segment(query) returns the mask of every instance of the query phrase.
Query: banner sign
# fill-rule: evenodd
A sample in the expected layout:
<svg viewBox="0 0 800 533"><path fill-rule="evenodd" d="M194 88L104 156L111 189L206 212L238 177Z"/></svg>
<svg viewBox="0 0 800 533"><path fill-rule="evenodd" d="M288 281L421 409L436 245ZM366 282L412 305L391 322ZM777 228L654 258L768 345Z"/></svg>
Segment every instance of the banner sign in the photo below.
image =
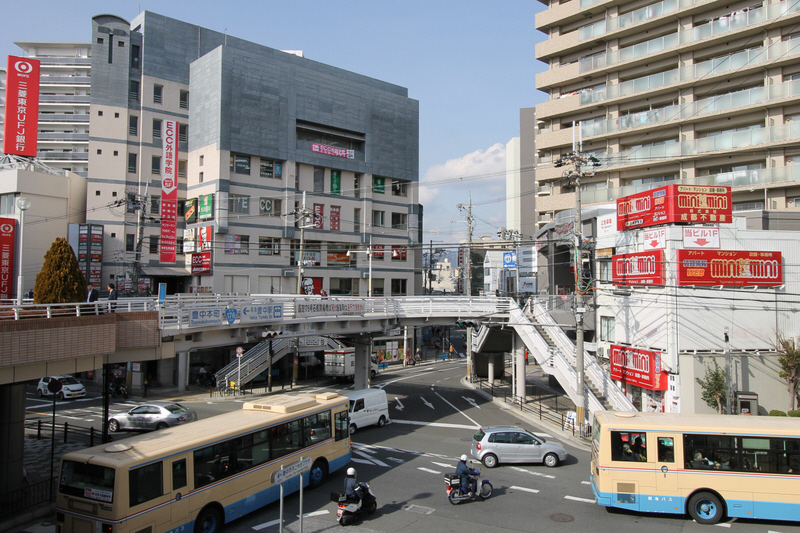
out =
<svg viewBox="0 0 800 533"><path fill-rule="evenodd" d="M349 267L351 258L348 256L346 252L337 252L327 251L327 266L336 266Z"/></svg>
<svg viewBox="0 0 800 533"><path fill-rule="evenodd" d="M384 258L384 252L385 248L384 245L373 245L372 248L373 253L372 254L373 258L383 260Z"/></svg>
<svg viewBox="0 0 800 533"><path fill-rule="evenodd" d="M267 305L250 305L242 308L241 312L240 323L260 322L283 319L281 304L269 304Z"/></svg>
<svg viewBox="0 0 800 533"><path fill-rule="evenodd" d="M667 390L668 380L668 374L661 369L661 353L653 351L612 344L610 348L611 374L612 379L650 390Z"/></svg>
<svg viewBox="0 0 800 533"><path fill-rule="evenodd" d="M385 178L381 177L373 176L373 193L384 194L385 192Z"/></svg>
<svg viewBox="0 0 800 533"><path fill-rule="evenodd" d="M217 326L227 322L225 315L226 309L223 307L217 308L191 309L189 317L189 327Z"/></svg>
<svg viewBox="0 0 800 533"><path fill-rule="evenodd" d="M719 228L713 227L692 226L683 228L683 247L686 249L718 249L721 247L720 242Z"/></svg>
<svg viewBox="0 0 800 533"><path fill-rule="evenodd" d="M213 246L213 242L214 226L201 226L198 230L198 236L197 249L201 251L211 250Z"/></svg>
<svg viewBox="0 0 800 533"><path fill-rule="evenodd" d="M79 269L84 276L87 282L97 285L101 285L102 277L103 237L104 225L79 224L79 230L77 256Z"/></svg>
<svg viewBox="0 0 800 533"><path fill-rule="evenodd" d="M503 268L505 269L512 268L516 268L517 264L517 252L503 252Z"/></svg>
<svg viewBox="0 0 800 533"><path fill-rule="evenodd" d="M666 246L666 228L659 228L643 231L643 238L644 250L647 251L659 249L664 249Z"/></svg>
<svg viewBox="0 0 800 533"><path fill-rule="evenodd" d="M37 156L38 115L40 71L40 62L36 59L7 56L7 71L6 75L3 150L4 154L12 154L33 157Z"/></svg>
<svg viewBox="0 0 800 533"><path fill-rule="evenodd" d="M211 266L211 252L191 253L191 275L207 275L212 273Z"/></svg>
<svg viewBox="0 0 800 533"><path fill-rule="evenodd" d="M642 252L616 255L612 255L612 283L616 285L630 286L635 285L665 285L664 251L660 250L654 250L649 252Z"/></svg>
<svg viewBox="0 0 800 533"><path fill-rule="evenodd" d="M311 143L311 151L316 153L338 157L343 158L354 159L354 150L352 150L316 143Z"/></svg>
<svg viewBox="0 0 800 533"><path fill-rule="evenodd" d="M295 302L296 318L305 318L317 316L327 316L331 315L340 316L363 316L366 309L365 303L360 301L334 302L336 301L321 301L303 302L299 300Z"/></svg>
<svg viewBox="0 0 800 533"><path fill-rule="evenodd" d="M313 225L314 229L323 229L324 219L324 204L314 204L313 207L314 217L314 221Z"/></svg>
<svg viewBox="0 0 800 533"><path fill-rule="evenodd" d="M330 206L330 231L340 231L340 214L341 206Z"/></svg>
<svg viewBox="0 0 800 533"><path fill-rule="evenodd" d="M213 193L208 195L203 195L199 197L199 211L198 215L200 220L213 219Z"/></svg>
<svg viewBox="0 0 800 533"><path fill-rule="evenodd" d="M678 264L677 273L677 285L730 286L779 286L783 284L782 259L782 252L701 250L677 250L677 257Z"/></svg>
<svg viewBox="0 0 800 533"><path fill-rule="evenodd" d="M397 261L407 261L407 247L402 246L392 245L392 260Z"/></svg>
<svg viewBox="0 0 800 533"><path fill-rule="evenodd" d="M183 229L183 250L184 254L190 254L195 252L195 233L194 229Z"/></svg>
<svg viewBox="0 0 800 533"><path fill-rule="evenodd" d="M161 171L162 176L161 223L160 248L160 263L174 263L176 259L177 237L177 207L178 197L177 174L177 146L178 122L165 120L161 122L163 126L162 139L163 144L162 167Z"/></svg>
<svg viewBox="0 0 800 533"><path fill-rule="evenodd" d="M14 278L13 273L15 261L15 239L16 219L0 218L0 299L7 300L12 298L12 292L14 288Z"/></svg>
<svg viewBox="0 0 800 533"><path fill-rule="evenodd" d="M598 216L597 219L598 237L602 237L607 236L614 234L617 230L617 220L615 214L610 214L608 215ZM541 236L540 240L544 238Z"/></svg>
<svg viewBox="0 0 800 533"><path fill-rule="evenodd" d="M732 199L730 187L672 184L655 189L617 199L617 229L621 231L672 223L699 223L732 222Z"/></svg>
<svg viewBox="0 0 800 533"><path fill-rule="evenodd" d="M191 199L185 199L185 206L184 217L187 224L195 223L197 221L198 207L198 199L195 198Z"/></svg>
<svg viewBox="0 0 800 533"><path fill-rule="evenodd" d="M331 170L330 177L331 175L330 190L331 195L341 195L341 170Z"/></svg>

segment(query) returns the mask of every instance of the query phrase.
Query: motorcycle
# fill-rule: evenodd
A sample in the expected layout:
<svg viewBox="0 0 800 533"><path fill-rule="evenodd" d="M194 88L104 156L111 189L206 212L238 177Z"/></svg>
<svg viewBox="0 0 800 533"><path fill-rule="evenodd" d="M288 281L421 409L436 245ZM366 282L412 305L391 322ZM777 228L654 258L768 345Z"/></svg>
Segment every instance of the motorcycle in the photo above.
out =
<svg viewBox="0 0 800 533"><path fill-rule="evenodd" d="M125 384L121 384L117 385L113 383L109 384L110 389L110 393L112 398L116 398L118 394L123 396L124 400L128 398L128 392L127 388Z"/></svg>
<svg viewBox="0 0 800 533"><path fill-rule="evenodd" d="M471 497L469 491L461 488L461 476L457 474L445 474L444 479L446 486L446 492L449 502L453 505L457 505L466 500L473 500L476 498L483 500L487 499L493 494L493 487L489 481L480 479L480 472L478 469L477 474L478 478L476 484L478 488L477 492Z"/></svg>
<svg viewBox="0 0 800 533"><path fill-rule="evenodd" d="M368 483L364 482L357 482L360 489L361 496L360 500L356 501L345 494L334 492L331 493L331 500L336 501L338 505L337 514L337 521L340 525L344 526L352 524L356 519L366 514L371 515L375 513L377 509L377 500L375 495L371 490Z"/></svg>

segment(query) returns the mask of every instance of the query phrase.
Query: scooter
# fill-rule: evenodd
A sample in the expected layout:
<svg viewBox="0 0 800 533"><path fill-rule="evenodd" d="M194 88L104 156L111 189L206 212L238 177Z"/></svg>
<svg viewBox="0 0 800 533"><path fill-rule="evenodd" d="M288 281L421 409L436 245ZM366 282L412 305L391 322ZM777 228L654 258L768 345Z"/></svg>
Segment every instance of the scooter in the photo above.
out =
<svg viewBox="0 0 800 533"><path fill-rule="evenodd" d="M377 500L375 495L371 490L368 483L364 482L358 482L362 499L356 501L345 494L333 492L331 494L331 500L338 502L337 517L337 521L340 525L344 526L352 524L356 519L366 514L371 515L375 513L377 509Z"/></svg>
<svg viewBox="0 0 800 533"><path fill-rule="evenodd" d="M112 398L116 398L118 394L122 395L124 399L128 399L128 391L126 385L122 384L118 385L112 383L108 386L110 387L110 391Z"/></svg>
<svg viewBox="0 0 800 533"><path fill-rule="evenodd" d="M461 487L461 476L457 474L445 474L444 479L446 486L446 492L449 502L453 505L457 505L466 500L472 500L479 498L482 500L488 499L493 493L493 487L489 481L480 479L480 471L476 470L478 479L476 483L478 490L475 495L470 496L468 489Z"/></svg>

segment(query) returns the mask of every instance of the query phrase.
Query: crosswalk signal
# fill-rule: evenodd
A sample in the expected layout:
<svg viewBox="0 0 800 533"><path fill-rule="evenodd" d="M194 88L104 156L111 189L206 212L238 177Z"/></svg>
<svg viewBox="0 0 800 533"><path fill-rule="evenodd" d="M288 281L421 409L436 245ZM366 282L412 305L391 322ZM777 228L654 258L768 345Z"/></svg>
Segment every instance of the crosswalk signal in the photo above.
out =
<svg viewBox="0 0 800 533"><path fill-rule="evenodd" d="M279 335L283 335L281 331L277 331L269 330L268 331L264 331L262 334L263 338L267 339L271 339Z"/></svg>
<svg viewBox="0 0 800 533"><path fill-rule="evenodd" d="M456 324L459 328L479 328L480 324L478 322L474 321L457 321Z"/></svg>

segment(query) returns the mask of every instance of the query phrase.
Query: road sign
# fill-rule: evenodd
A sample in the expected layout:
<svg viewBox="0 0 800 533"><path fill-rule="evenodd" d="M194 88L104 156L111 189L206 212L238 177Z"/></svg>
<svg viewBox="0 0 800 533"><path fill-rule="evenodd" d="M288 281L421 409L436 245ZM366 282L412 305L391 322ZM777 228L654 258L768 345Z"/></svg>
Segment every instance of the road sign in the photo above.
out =
<svg viewBox="0 0 800 533"><path fill-rule="evenodd" d="M238 356L240 357L243 353L244 352L243 347L240 346L236 348L237 357Z"/></svg>
<svg viewBox="0 0 800 533"><path fill-rule="evenodd" d="M62 389L62 384L59 380L54 378L49 381L47 387L49 392L53 393L54 394L60 392Z"/></svg>
<svg viewBox="0 0 800 533"><path fill-rule="evenodd" d="M310 470L312 461L310 457L302 458L298 461L284 466L279 470L273 472L271 480L273 484L277 484L282 483L287 480L298 476L304 472Z"/></svg>

